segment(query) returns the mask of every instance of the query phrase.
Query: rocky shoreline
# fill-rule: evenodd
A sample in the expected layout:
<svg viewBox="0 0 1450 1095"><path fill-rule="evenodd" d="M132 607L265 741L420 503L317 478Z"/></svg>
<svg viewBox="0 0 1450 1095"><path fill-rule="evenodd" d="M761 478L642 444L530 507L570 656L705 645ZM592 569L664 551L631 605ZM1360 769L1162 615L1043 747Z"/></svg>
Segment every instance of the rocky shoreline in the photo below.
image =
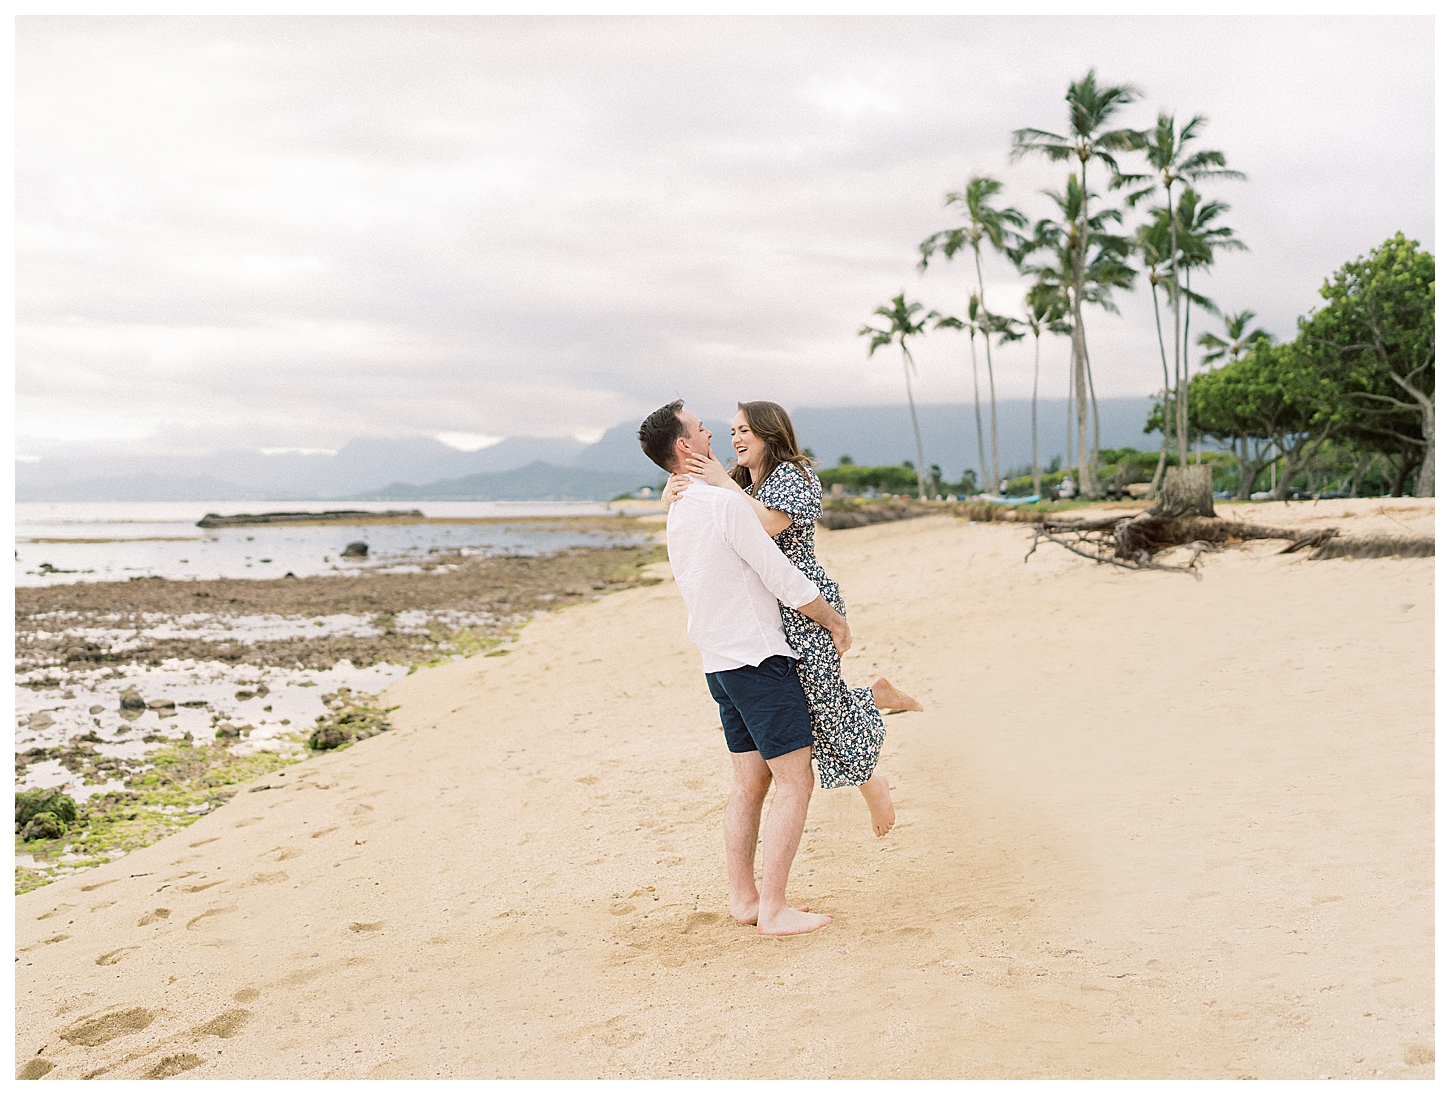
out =
<svg viewBox="0 0 1450 1095"><path fill-rule="evenodd" d="M652 581L644 568L663 557L662 546L581 547L537 557L434 554L413 573L366 571L351 575L255 580L170 581L158 578L16 589L16 791L63 790L76 805L74 820L37 823L17 805L17 893L107 861L184 827L230 797L241 784L321 750L343 747L389 729L388 716L373 696L414 668L480 653L501 656L526 622L553 609Z"/></svg>

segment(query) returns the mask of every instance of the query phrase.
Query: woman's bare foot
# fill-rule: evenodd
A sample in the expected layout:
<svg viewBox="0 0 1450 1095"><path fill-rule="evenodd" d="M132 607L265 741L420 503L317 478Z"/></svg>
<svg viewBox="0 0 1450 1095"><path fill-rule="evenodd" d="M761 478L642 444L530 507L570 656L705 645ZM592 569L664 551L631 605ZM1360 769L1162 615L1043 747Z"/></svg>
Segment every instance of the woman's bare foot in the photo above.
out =
<svg viewBox="0 0 1450 1095"><path fill-rule="evenodd" d="M873 830L878 838L885 835L894 827L895 811L891 798L888 783L885 776L878 772L859 787L870 809Z"/></svg>
<svg viewBox="0 0 1450 1095"><path fill-rule="evenodd" d="M832 916L825 914L814 914L801 909L786 907L773 917L757 922L757 932L762 935L781 936L810 933L823 927L832 922Z"/></svg>
<svg viewBox="0 0 1450 1095"><path fill-rule="evenodd" d="M872 686L873 697L878 708L888 711L924 711L923 707L917 700L894 687L885 677L878 679Z"/></svg>

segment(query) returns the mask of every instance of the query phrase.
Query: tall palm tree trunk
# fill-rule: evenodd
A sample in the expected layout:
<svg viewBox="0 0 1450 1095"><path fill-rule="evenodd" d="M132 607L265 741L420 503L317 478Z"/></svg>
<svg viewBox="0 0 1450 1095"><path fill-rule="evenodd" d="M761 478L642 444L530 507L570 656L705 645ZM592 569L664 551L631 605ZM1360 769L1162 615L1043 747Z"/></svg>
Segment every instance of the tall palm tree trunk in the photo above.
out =
<svg viewBox="0 0 1450 1095"><path fill-rule="evenodd" d="M1188 401L1186 397L1189 380L1191 344L1189 331L1191 312L1191 269L1184 269L1185 284L1183 349L1185 392L1179 426L1186 441L1188 434ZM1197 452L1196 463L1201 464L1201 440L1196 446Z"/></svg>
<svg viewBox="0 0 1450 1095"><path fill-rule="evenodd" d="M1098 493L1095 471L1091 463L1087 446L1088 402L1085 361L1085 343L1079 314L1073 328L1073 379L1077 429L1078 482L1079 494L1085 497L1096 497Z"/></svg>
<svg viewBox="0 0 1450 1095"><path fill-rule="evenodd" d="M982 478L981 488L984 492L996 489L996 481L987 481L987 474L980 403L977 361L975 351L975 331L969 331L969 338L971 351L977 448L979 452L979 468Z"/></svg>
<svg viewBox="0 0 1450 1095"><path fill-rule="evenodd" d="M917 455L916 471L919 489L919 500L926 501L926 489L923 471L924 465L923 450L910 379L911 368L914 363L906 347L904 337L900 342L903 357L903 363L908 399Z"/></svg>
<svg viewBox="0 0 1450 1095"><path fill-rule="evenodd" d="M991 426L992 464L992 481L994 485L998 483L1000 474L997 409L995 399L994 371L991 356L991 332L989 326L984 338L989 384L989 395ZM979 299L984 316L990 323L990 314L985 299L984 283L980 261L979 245L974 243L973 248L976 270L979 281Z"/></svg>
<svg viewBox="0 0 1450 1095"><path fill-rule="evenodd" d="M1156 469L1152 480L1150 492L1155 499L1161 486L1165 469L1170 435L1170 412L1172 408L1170 401L1171 388L1161 325L1161 317L1156 290L1156 282L1150 285L1152 291L1157 332L1164 379L1163 414L1163 440Z"/></svg>
<svg viewBox="0 0 1450 1095"><path fill-rule="evenodd" d="M1166 184L1167 202L1170 237L1172 297L1174 308L1174 321L1173 325L1175 350L1174 370L1175 392L1175 421L1178 426L1176 440L1180 467L1187 466L1186 427L1187 412L1185 375L1182 348L1178 340L1178 332L1182 329L1181 294L1181 284L1179 274L1179 252L1177 238L1177 218L1172 199L1172 181Z"/></svg>
<svg viewBox="0 0 1450 1095"><path fill-rule="evenodd" d="M1072 428L1075 404L1073 387L1074 377L1073 362L1075 358L1075 350L1070 347L1069 364L1069 377L1068 392L1066 404L1066 441L1063 459L1063 466L1064 470L1071 468L1073 453L1073 433Z"/></svg>
<svg viewBox="0 0 1450 1095"><path fill-rule="evenodd" d="M1088 497L1097 498L1100 493L1096 472L1097 453L1100 440L1100 431L1098 427L1095 394L1092 390L1081 304L1085 283L1086 256L1089 239L1089 191L1086 176L1087 154L1079 153L1082 187L1081 218L1082 224L1079 236L1078 254L1074 269L1074 339L1080 355L1080 366L1091 396L1094 421L1094 442L1089 460L1079 462L1079 490ZM1086 422L1086 410L1081 401L1082 378L1078 380L1079 392L1079 452L1083 450L1083 432Z"/></svg>
<svg viewBox="0 0 1450 1095"><path fill-rule="evenodd" d="M1038 387L1040 364L1040 335L1034 332L1034 381L1032 399L1031 435L1032 441L1033 492L1041 501L1042 495L1041 471L1038 444L1037 415Z"/></svg>

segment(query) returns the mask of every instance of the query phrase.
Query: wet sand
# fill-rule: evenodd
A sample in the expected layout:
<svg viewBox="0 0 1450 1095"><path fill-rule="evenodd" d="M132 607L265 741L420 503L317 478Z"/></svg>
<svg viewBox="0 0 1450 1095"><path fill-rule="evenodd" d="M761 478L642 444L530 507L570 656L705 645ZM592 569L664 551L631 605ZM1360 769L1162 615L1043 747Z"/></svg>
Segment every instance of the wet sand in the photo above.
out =
<svg viewBox="0 0 1450 1095"><path fill-rule="evenodd" d="M396 730L269 776L173 838L17 899L17 1070L56 1076L319 1077L1428 1077L1433 1076L1433 559L1310 561L1258 543L1205 557L1203 577L1110 570L1046 546L1023 564L1029 530L932 517L819 535L822 559L844 589L858 643L845 662L852 685L884 673L925 702L927 712L890 717L883 763L898 802L898 827L878 841L855 792L816 792L790 895L837 918L813 936L765 940L726 918L720 823L729 765L672 582L631 589L531 622L507 658L475 658L418 672L388 689ZM1401 500L1250 509L1257 520L1429 531L1432 507Z"/></svg>

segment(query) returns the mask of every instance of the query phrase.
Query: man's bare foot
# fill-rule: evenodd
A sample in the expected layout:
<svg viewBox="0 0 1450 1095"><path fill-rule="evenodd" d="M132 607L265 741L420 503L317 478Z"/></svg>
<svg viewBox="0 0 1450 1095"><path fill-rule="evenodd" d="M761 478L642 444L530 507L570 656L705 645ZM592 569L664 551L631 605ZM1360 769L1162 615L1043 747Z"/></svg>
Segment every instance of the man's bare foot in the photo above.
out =
<svg viewBox="0 0 1450 1095"><path fill-rule="evenodd" d="M787 907L773 917L757 924L757 932L762 935L781 936L810 933L825 926L832 921L831 915L810 913L802 909Z"/></svg>
<svg viewBox="0 0 1450 1095"><path fill-rule="evenodd" d="M872 686L873 697L878 708L888 711L924 711L923 707L917 700L894 687L885 677L878 679Z"/></svg>
<svg viewBox="0 0 1450 1095"><path fill-rule="evenodd" d="M878 838L886 835L893 827L895 820L895 811L890 794L889 785L885 776L878 772L859 787L870 809L873 830Z"/></svg>
<svg viewBox="0 0 1450 1095"><path fill-rule="evenodd" d="M758 899L754 902L740 907L738 911L734 905L730 905L729 915L738 922L748 925L753 925L757 924L759 903ZM805 912L809 910L809 906L796 907L797 911Z"/></svg>

